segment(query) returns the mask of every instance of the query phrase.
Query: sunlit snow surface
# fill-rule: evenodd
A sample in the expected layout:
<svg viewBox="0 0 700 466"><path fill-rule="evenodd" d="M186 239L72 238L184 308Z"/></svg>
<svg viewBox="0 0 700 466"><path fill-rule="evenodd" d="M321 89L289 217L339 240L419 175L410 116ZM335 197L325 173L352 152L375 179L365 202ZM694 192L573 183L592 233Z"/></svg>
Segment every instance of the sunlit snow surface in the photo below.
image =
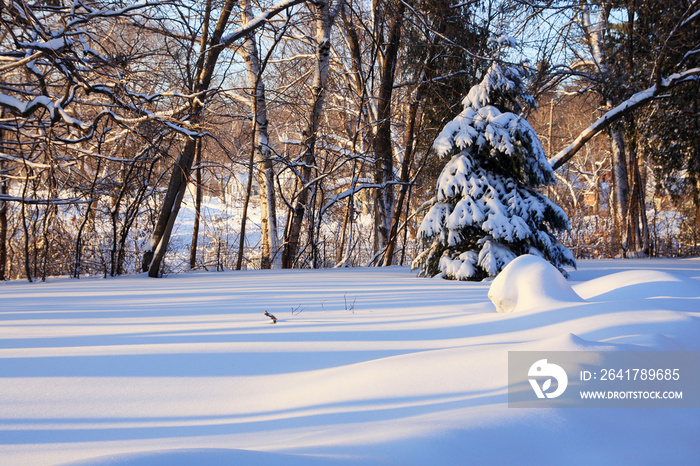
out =
<svg viewBox="0 0 700 466"><path fill-rule="evenodd" d="M246 464L284 465L347 464L443 465L482 464L700 464L700 413L692 409L515 409L507 407L507 351L512 350L619 350L623 349L700 350L700 259L581 262L569 281L584 300L499 315L487 297L490 283L470 283L417 278L406 268L299 271L255 271L177 275L161 279L134 277L111 279L53 279L44 284L0 283L0 465L95 464ZM279 319L276 325L262 313L266 310Z"/></svg>

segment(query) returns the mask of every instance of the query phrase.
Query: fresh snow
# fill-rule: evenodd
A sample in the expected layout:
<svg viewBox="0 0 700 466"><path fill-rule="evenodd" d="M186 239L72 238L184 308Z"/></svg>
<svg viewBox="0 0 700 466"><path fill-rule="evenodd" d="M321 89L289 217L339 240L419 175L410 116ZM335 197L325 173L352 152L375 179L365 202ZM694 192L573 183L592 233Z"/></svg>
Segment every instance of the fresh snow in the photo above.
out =
<svg viewBox="0 0 700 466"><path fill-rule="evenodd" d="M19 42L18 46L22 48L29 49L38 50L46 52L59 52L66 48L72 47L75 41L66 37L57 37L47 41L36 41L28 43Z"/></svg>
<svg viewBox="0 0 700 466"><path fill-rule="evenodd" d="M559 270L544 259L536 255L526 254L511 261L495 278L489 289L488 296L499 313L533 310L543 310L565 306L583 301L579 295L575 292Z"/></svg>
<svg viewBox="0 0 700 466"><path fill-rule="evenodd" d="M355 269L194 273L151 279L141 276L106 279L52 279L45 283L1 282L0 288L0 465L94 464L247 465L383 464L387 465L540 464L700 464L700 416L692 409L519 409L507 407L507 357L510 350L700 350L700 259L581 261L568 282L582 300L546 299L529 294L527 308L500 315L486 296L492 282L465 282L418 278L405 267ZM516 265L530 281L548 277L535 262ZM265 309L280 319L276 325L263 315Z"/></svg>

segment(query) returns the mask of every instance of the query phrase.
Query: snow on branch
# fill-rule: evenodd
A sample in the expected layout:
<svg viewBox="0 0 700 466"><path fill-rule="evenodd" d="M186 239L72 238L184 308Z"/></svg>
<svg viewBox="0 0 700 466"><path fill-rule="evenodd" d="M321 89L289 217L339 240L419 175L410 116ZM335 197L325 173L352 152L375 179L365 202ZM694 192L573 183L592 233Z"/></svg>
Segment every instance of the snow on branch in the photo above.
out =
<svg viewBox="0 0 700 466"><path fill-rule="evenodd" d="M253 100L248 97L232 90L224 90L219 93L231 99L249 107L253 108Z"/></svg>
<svg viewBox="0 0 700 466"><path fill-rule="evenodd" d="M87 199L73 198L38 199L32 198L22 198L4 194L0 194L0 201L20 202L21 203L35 205L69 205L90 203L92 200Z"/></svg>
<svg viewBox="0 0 700 466"><path fill-rule="evenodd" d="M685 20L680 24L680 27L684 27L689 23L695 19L700 16L700 10L698 10L691 15Z"/></svg>
<svg viewBox="0 0 700 466"><path fill-rule="evenodd" d="M107 117L122 125L136 124L148 120L157 120L172 130L194 138L202 135L198 132L193 131L187 121L181 121L174 113L149 111L142 105L166 97L190 100L202 100L212 93L210 89L189 95L173 92L163 92L150 95L133 91L124 84L117 87L132 101L125 101L117 95L114 83L91 83L88 77L81 74L97 71L92 62L111 65L109 59L101 56L90 47L84 36L91 36L90 32L80 29L80 25L104 18L120 19L141 14L144 9L170 4L172 0L144 0L113 9L108 4L75 2L72 6L58 6L49 9L60 15L66 22L56 21L51 25L60 27L57 31L47 30L38 36L28 21L20 21L15 25L20 29L14 41L14 49L8 53L13 57L5 60L10 62L0 67L0 72L6 73L25 65L35 76L45 76L47 72L36 67L35 61L43 55L50 58L41 64L67 77L66 89L61 92L62 96L50 95L45 87L40 93L26 94L15 92L0 93L0 107L24 119L34 116L37 120L47 120L41 124L62 125L79 130L82 134L73 139L75 133L68 138L56 136L57 140L66 143L75 143L87 140L93 136L99 120ZM83 87L86 93L97 93L107 96L114 105L107 105L107 109L84 121L73 106L72 110L68 107L76 101L76 89ZM25 19L34 14L33 5L12 2L14 13ZM114 106L141 114L136 118L128 118L113 111ZM177 111L186 115L188 105Z"/></svg>
<svg viewBox="0 0 700 466"><path fill-rule="evenodd" d="M570 160L589 140L612 124L618 121L628 114L652 101L664 92L676 86L686 82L700 79L700 68L694 68L678 73L676 73L666 78L662 79L660 83L635 94L621 104L607 112L587 128L583 130L575 140L568 146L550 159L549 161L553 169L557 169Z"/></svg>
<svg viewBox="0 0 700 466"><path fill-rule="evenodd" d="M27 43L23 42L17 42L17 45L22 48L35 50L46 53L59 53L71 47L75 44L74 40L64 37L58 37L45 41L36 41Z"/></svg>
<svg viewBox="0 0 700 466"><path fill-rule="evenodd" d="M0 107L4 107L22 117L27 117L42 108L49 112L51 122L55 124L62 121L68 125L79 129L85 132L91 132L102 117L109 116L115 121L122 124L134 124L152 120L159 121L175 131L190 137L199 137L203 135L199 132L186 128L181 121L174 119L169 115L154 113L142 108L131 107L136 111L142 112L142 117L132 118L126 118L119 115L110 110L106 110L97 115L91 123L86 123L70 116L60 104L54 104L49 97L41 95L26 102L5 94L0 94Z"/></svg>
<svg viewBox="0 0 700 466"><path fill-rule="evenodd" d="M275 16L283 11L301 3L303 3L307 0L282 0L270 8L248 22L222 38L220 42L224 47L228 47L238 40L260 27L271 18Z"/></svg>
<svg viewBox="0 0 700 466"><path fill-rule="evenodd" d="M77 164L77 161L72 161L68 163L62 164L52 165L34 162L29 160L4 153L0 153L0 160L2 160L20 163L29 167L39 169L48 169L57 167L62 168L72 166Z"/></svg>
<svg viewBox="0 0 700 466"><path fill-rule="evenodd" d="M56 105L46 96L38 96L27 102L24 102L14 97L0 93L0 106L7 108L20 116L25 117L30 115L40 108L44 108L49 112L52 122L57 122L61 119L70 126L74 126L87 131L91 126L69 116L60 105Z"/></svg>
<svg viewBox="0 0 700 466"><path fill-rule="evenodd" d="M373 183L367 183L350 187L338 194L330 197L321 210L321 215L327 211L332 205L365 189L385 189L389 186L396 185L403 185L408 183L397 181L390 181L381 184Z"/></svg>
<svg viewBox="0 0 700 466"><path fill-rule="evenodd" d="M66 24L63 31L70 29L79 24L83 24L93 19L97 18L118 17L127 16L136 11L151 7L162 6L171 2L157 0L155 1L147 1L128 5L123 8L111 10L96 10L89 7L84 3L80 2L79 5L87 10L87 14L76 14L77 12L74 7L71 11L76 17L76 18Z"/></svg>

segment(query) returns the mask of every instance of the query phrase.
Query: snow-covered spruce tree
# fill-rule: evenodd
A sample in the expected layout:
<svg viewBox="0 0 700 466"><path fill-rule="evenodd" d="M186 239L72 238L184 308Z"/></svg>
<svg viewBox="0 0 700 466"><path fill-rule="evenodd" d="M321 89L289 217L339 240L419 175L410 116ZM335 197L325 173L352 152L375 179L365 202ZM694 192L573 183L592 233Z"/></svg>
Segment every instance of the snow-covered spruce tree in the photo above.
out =
<svg viewBox="0 0 700 466"><path fill-rule="evenodd" d="M526 92L523 82L524 68L513 66L507 67L494 63L479 84L471 88L463 102L464 110L445 126L432 146L441 157L451 157L438 179L434 203L423 220L418 233L419 238L427 247L413 262L412 269L420 269L419 276L434 276L440 274L446 279L477 280L498 274L514 257L528 253L542 256L563 272L562 265L576 265L570 250L557 242L553 232L569 230L569 222L563 210L533 188L550 185L554 180L554 173L534 130L521 115L522 103L534 107L534 99Z"/></svg>

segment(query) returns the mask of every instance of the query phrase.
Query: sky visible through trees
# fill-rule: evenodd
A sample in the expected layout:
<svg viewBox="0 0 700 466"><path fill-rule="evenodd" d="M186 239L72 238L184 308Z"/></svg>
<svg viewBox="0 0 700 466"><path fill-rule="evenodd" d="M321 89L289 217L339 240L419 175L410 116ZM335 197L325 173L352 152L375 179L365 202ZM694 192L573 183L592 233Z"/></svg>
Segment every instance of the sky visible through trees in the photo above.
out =
<svg viewBox="0 0 700 466"><path fill-rule="evenodd" d="M115 275L145 272L152 276L195 269L292 268L408 264L422 252L417 230L433 201L435 183L446 162L431 148L440 131L463 110L460 102L493 65L526 67L528 76L524 83L537 105L522 109L519 116L530 123L555 170L556 182L536 191L564 209L571 227L555 237L577 258L692 255L698 252L700 216L699 99L700 7L697 1L580 1L337 0L155 1L3 2L0 21L0 279L42 279L52 275Z"/></svg>

